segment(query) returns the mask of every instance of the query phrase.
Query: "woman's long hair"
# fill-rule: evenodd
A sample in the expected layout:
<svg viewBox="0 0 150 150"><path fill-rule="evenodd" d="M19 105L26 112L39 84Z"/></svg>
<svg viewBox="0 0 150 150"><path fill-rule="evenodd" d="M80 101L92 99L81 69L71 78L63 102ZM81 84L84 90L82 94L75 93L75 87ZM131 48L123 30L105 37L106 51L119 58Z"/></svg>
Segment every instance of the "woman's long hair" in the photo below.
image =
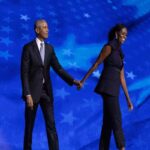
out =
<svg viewBox="0 0 150 150"><path fill-rule="evenodd" d="M112 41L116 36L116 34L115 36L116 32L120 32L123 28L125 28L127 27L123 24L116 24L115 26L111 28L108 34L108 41Z"/></svg>

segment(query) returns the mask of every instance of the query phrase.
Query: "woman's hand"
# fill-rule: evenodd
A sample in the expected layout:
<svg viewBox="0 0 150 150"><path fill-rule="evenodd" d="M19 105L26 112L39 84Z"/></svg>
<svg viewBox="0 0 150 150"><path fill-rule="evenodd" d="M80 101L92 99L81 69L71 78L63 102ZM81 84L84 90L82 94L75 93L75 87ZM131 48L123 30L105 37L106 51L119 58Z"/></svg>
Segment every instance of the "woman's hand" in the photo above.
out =
<svg viewBox="0 0 150 150"><path fill-rule="evenodd" d="M83 81L82 80L78 83L80 83L77 87L78 91L79 90L83 87Z"/></svg>
<svg viewBox="0 0 150 150"><path fill-rule="evenodd" d="M133 105L131 101L129 99L128 102L128 108L130 111L133 110Z"/></svg>

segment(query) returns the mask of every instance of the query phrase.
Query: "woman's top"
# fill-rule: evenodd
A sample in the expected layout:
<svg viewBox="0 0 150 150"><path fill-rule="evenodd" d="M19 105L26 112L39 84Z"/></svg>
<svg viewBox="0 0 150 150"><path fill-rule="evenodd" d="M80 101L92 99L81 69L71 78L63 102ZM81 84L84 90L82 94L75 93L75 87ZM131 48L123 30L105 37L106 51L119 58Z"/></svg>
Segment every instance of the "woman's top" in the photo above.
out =
<svg viewBox="0 0 150 150"><path fill-rule="evenodd" d="M101 76L100 77L99 81L95 89L95 92L99 94L105 93L113 96L117 96L119 95L120 83L120 72L123 67L123 61L124 55L121 48L121 44L115 39L115 40L108 42L104 47L109 45L111 48L111 53L106 57L104 61L104 65Z"/></svg>

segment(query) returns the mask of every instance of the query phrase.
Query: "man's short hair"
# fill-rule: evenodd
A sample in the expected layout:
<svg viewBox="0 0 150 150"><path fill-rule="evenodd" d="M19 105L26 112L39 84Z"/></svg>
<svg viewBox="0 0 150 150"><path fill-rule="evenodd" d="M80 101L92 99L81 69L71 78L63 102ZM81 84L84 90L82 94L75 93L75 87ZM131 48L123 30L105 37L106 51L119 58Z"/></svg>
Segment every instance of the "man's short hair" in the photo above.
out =
<svg viewBox="0 0 150 150"><path fill-rule="evenodd" d="M34 30L39 27L41 26L39 24L42 22L46 22L46 20L44 19L39 19L35 21L34 26Z"/></svg>

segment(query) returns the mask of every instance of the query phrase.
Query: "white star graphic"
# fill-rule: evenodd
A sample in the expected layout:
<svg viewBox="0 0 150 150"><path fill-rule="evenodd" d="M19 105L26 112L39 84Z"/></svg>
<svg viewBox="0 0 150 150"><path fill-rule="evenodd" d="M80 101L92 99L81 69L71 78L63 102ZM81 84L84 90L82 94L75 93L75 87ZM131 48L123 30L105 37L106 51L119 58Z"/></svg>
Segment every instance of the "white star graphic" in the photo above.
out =
<svg viewBox="0 0 150 150"><path fill-rule="evenodd" d="M69 125L73 125L73 122L78 118L74 117L74 116L72 112L72 111L68 113L61 113L61 114L63 118L61 121L61 123L68 123Z"/></svg>
<svg viewBox="0 0 150 150"><path fill-rule="evenodd" d="M117 7L116 6L112 6L113 11L114 10L117 10Z"/></svg>
<svg viewBox="0 0 150 150"><path fill-rule="evenodd" d="M22 39L27 40L29 40L29 35L27 34L22 34Z"/></svg>
<svg viewBox="0 0 150 150"><path fill-rule="evenodd" d="M66 2L69 4L67 5L72 5L74 4L70 1Z"/></svg>
<svg viewBox="0 0 150 150"><path fill-rule="evenodd" d="M56 13L52 11L47 12L50 14L48 15L55 17L56 15Z"/></svg>
<svg viewBox="0 0 150 150"><path fill-rule="evenodd" d="M11 57L12 57L14 56L8 53L10 52L6 51L2 52L4 51L0 51L0 57L5 58L5 60L7 60Z"/></svg>
<svg viewBox="0 0 150 150"><path fill-rule="evenodd" d="M14 31L8 26L2 26L0 30L4 32L10 33L8 32Z"/></svg>
<svg viewBox="0 0 150 150"><path fill-rule="evenodd" d="M107 0L108 3L112 3L112 1L111 0Z"/></svg>
<svg viewBox="0 0 150 150"><path fill-rule="evenodd" d="M99 78L101 74L100 74L99 70L93 72L93 77Z"/></svg>
<svg viewBox="0 0 150 150"><path fill-rule="evenodd" d="M10 37L5 37L7 38L1 38L0 42L3 43L8 46L14 42L8 38Z"/></svg>
<svg viewBox="0 0 150 150"><path fill-rule="evenodd" d="M26 15L22 15L21 13L20 18L21 20L28 21L30 18Z"/></svg>
<svg viewBox="0 0 150 150"><path fill-rule="evenodd" d="M88 13L84 13L84 17L89 18L91 17Z"/></svg>
<svg viewBox="0 0 150 150"><path fill-rule="evenodd" d="M73 54L70 49L64 49L63 51L63 55L70 56Z"/></svg>
<svg viewBox="0 0 150 150"><path fill-rule="evenodd" d="M133 79L137 76L132 73L134 72L126 72L127 74L127 78L129 78L133 80L135 80Z"/></svg>
<svg viewBox="0 0 150 150"><path fill-rule="evenodd" d="M76 70L78 67L79 69L79 67L76 62L69 62L69 66Z"/></svg>
<svg viewBox="0 0 150 150"><path fill-rule="evenodd" d="M69 95L71 94L67 92L66 91L64 88L63 86L63 88L56 90L56 96L61 97L62 99L66 99L64 98Z"/></svg>
<svg viewBox="0 0 150 150"><path fill-rule="evenodd" d="M56 28L53 30L57 33L60 32L60 29Z"/></svg>

